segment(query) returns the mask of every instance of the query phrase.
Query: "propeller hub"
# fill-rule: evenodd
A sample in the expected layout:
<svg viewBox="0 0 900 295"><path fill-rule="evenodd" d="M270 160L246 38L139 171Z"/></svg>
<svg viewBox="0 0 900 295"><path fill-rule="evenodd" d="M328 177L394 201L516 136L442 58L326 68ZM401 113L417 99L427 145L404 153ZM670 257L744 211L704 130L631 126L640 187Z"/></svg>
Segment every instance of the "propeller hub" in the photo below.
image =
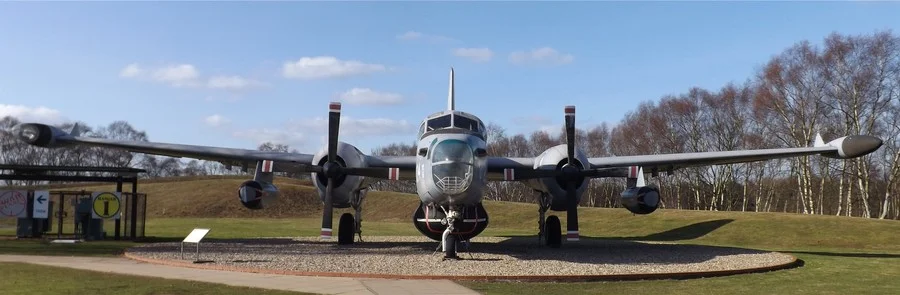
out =
<svg viewBox="0 0 900 295"><path fill-rule="evenodd" d="M335 178L339 176L340 176L341 168L340 164L339 164L335 162L327 162L323 164L323 173L326 177L331 178Z"/></svg>
<svg viewBox="0 0 900 295"><path fill-rule="evenodd" d="M568 164L564 164L561 169L562 172L564 176L571 179L572 178L577 177L581 169L576 165Z"/></svg>

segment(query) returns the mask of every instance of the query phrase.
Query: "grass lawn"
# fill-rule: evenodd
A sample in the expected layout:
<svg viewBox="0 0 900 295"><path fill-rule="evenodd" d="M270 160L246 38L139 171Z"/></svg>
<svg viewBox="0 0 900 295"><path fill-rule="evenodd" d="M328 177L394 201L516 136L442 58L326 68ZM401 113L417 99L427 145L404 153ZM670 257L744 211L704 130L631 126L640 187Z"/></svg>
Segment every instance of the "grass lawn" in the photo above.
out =
<svg viewBox="0 0 900 295"><path fill-rule="evenodd" d="M765 273L701 279L623 282L557 283L459 282L466 286L486 294L578 294L643 293L663 292L669 294L889 294L900 288L900 244L896 243L900 236L885 234L891 232L900 233L900 222L839 218L835 221L817 220L815 216L798 216L782 214L767 216L721 212L700 212L705 214L686 214L678 217L661 215L658 220L645 220L644 225L657 232L627 235L628 229L607 229L603 236L597 228L585 228L584 234L603 238L681 241L685 243L732 246L781 251L793 254L806 263L801 268ZM167 218L148 220L148 235L179 240L195 227L213 228L207 239L265 236L316 236L319 219L312 218L254 219L227 218ZM55 255L115 255L136 243L120 241L99 241L73 245L64 245L33 241L0 240L0 253ZM370 221L364 225L364 235L417 235L416 230L408 223ZM528 235L527 223L518 228L492 228L490 235ZM766 236L765 227L776 227L772 224L781 224L779 231L786 235L782 238L745 239L744 235ZM732 215L733 219L711 218L724 214ZM807 231L805 236L793 231ZM10 276L18 279L21 274L16 273Z"/></svg>
<svg viewBox="0 0 900 295"><path fill-rule="evenodd" d="M156 294L190 294L195 295L208 294L212 295L243 294L263 294L267 295L296 294L300 293L228 286L227 285L178 280L165 279L113 274L23 263L0 263L0 289L4 295L63 294L121 295Z"/></svg>
<svg viewBox="0 0 900 295"><path fill-rule="evenodd" d="M458 282L461 284L484 294L897 294L900 289L900 266L900 254L890 255L884 258L835 256L842 253L826 253L822 255L798 253L791 253L805 261L804 267L766 273L738 275L723 277L683 280L671 280L571 283L512 283Z"/></svg>
<svg viewBox="0 0 900 295"><path fill-rule="evenodd" d="M692 211L663 209L646 216L634 215L621 208L581 208L579 212L581 236L611 239L670 241L681 243L738 247L786 252L796 256L806 262L803 267L765 273L701 279L622 282L559 283L459 282L485 294L602 294L612 293L669 294L900 294L900 221L797 214ZM241 178L223 180L203 179L195 181L144 183L141 190L149 194L146 235L168 240L180 240L196 227L211 228L207 239L261 237L318 236L320 228L320 202L311 187L302 183L286 181L280 186L286 193L279 206L270 210L253 211L242 209L235 199L234 190ZM386 192L372 192L366 200L363 218L363 235L419 235L410 221L412 211L418 203L416 196ZM487 201L484 206L490 215L490 225L482 236L532 235L536 233L537 207L532 204ZM68 245L49 244L45 242L0 240L0 253L55 255L115 255L135 243L107 241ZM32 294L41 292L21 290L19 286L4 285L9 277L24 280L25 272L4 273L3 294ZM181 291L175 289L159 293L224 294L245 292L221 286L229 291ZM134 283L134 292L127 290L116 294L137 294L154 288ZM80 289L71 289L72 293L95 291L84 284ZM121 286L116 278L98 285ZM552 212L559 217L565 230L565 212ZM340 214L349 210L335 210L335 228Z"/></svg>

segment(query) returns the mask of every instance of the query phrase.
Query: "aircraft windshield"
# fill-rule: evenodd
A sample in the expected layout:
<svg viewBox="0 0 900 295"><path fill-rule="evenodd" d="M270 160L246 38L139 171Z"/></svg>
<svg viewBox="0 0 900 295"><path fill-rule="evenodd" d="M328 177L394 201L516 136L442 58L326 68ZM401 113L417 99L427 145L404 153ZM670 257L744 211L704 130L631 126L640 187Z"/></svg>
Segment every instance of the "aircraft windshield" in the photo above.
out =
<svg viewBox="0 0 900 295"><path fill-rule="evenodd" d="M446 115L439 117L428 120L427 125L427 131L429 131L439 129L447 128L451 126L451 115Z"/></svg>
<svg viewBox="0 0 900 295"><path fill-rule="evenodd" d="M471 148L466 142L459 140L452 139L440 142L434 147L432 157L433 166L432 171L435 183L443 192L450 194L457 194L465 191L470 184L473 170L474 156Z"/></svg>
<svg viewBox="0 0 900 295"><path fill-rule="evenodd" d="M472 131L479 131L478 124L478 122L469 118L467 118L463 116L455 116L454 121L454 127L465 129Z"/></svg>
<svg viewBox="0 0 900 295"><path fill-rule="evenodd" d="M453 162L473 163L474 157L471 147L467 143L460 140L454 140L446 140L439 143L433 148L432 161L433 163L446 162L448 161Z"/></svg>

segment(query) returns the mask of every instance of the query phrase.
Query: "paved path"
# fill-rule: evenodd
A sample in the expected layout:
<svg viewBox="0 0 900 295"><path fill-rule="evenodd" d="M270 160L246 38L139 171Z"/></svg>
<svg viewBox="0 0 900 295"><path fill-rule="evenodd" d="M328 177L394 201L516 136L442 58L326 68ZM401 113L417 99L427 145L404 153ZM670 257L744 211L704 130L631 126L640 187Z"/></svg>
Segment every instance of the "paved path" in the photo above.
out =
<svg viewBox="0 0 900 295"><path fill-rule="evenodd" d="M230 285L327 294L479 294L449 280L405 280L310 277L234 272L177 267L144 263L125 258L54 256L12 255L0 255L0 262L23 262L44 265L82 269L96 271L104 271L122 274L198 281Z"/></svg>

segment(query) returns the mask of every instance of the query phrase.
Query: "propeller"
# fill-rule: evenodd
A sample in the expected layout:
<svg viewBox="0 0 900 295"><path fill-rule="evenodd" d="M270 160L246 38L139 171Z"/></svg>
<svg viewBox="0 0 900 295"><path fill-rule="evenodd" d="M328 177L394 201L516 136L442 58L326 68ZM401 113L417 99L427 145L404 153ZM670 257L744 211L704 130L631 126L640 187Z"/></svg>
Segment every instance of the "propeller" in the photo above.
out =
<svg viewBox="0 0 900 295"><path fill-rule="evenodd" d="M566 184L567 212L567 239L573 239L572 235L574 231L574 240L578 240L578 222L576 194L576 183L583 180L582 170L576 162L575 155L575 106L565 106L565 121L567 152L567 162L561 169L561 175Z"/></svg>
<svg viewBox="0 0 900 295"><path fill-rule="evenodd" d="M333 204L332 199L335 181L341 176L342 172L341 165L337 163L337 150L339 131L341 106L339 102L332 102L329 106L328 127L327 160L322 166L322 172L326 177L327 180L325 193L323 215L322 220L321 239L330 239L332 235L332 226Z"/></svg>
<svg viewBox="0 0 900 295"><path fill-rule="evenodd" d="M335 184L338 179L347 175L351 175L380 178L390 178L390 168L358 167L345 167L340 164L337 154L341 111L341 104L338 102L331 102L329 106L328 127L327 160L320 166L311 167L312 172L324 174L327 180L325 192L324 205L322 220L321 239L330 239L332 235L333 199L333 193Z"/></svg>
<svg viewBox="0 0 900 295"><path fill-rule="evenodd" d="M611 172L621 170L620 168L612 168L582 169L575 156L575 148L576 144L575 139L575 106L565 106L565 127L567 156L566 161L560 168L555 170L537 169L529 169L515 170L513 179L518 180L541 178L555 178L564 188L566 193L567 211L567 236L569 240L578 240L578 217L577 208L578 202L576 201L577 185L587 177L593 177L610 174Z"/></svg>
<svg viewBox="0 0 900 295"><path fill-rule="evenodd" d="M575 134L576 130L575 125L575 106L565 106L565 128L567 151L566 163L559 169L552 170L542 169L515 169L514 180L521 180L543 178L555 178L562 183L566 183L565 188L569 192L568 182L572 182L575 185L586 177L598 177L622 174L624 169L620 167L602 168L582 169L577 161L575 154Z"/></svg>

